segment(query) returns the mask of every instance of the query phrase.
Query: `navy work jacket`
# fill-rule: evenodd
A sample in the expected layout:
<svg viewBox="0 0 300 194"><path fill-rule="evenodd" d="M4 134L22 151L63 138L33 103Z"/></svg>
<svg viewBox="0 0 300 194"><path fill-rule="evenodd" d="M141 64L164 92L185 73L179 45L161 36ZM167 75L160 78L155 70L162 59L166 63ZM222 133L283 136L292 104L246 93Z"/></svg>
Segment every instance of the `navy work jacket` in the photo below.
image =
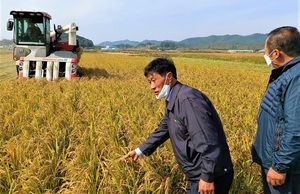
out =
<svg viewBox="0 0 300 194"><path fill-rule="evenodd" d="M154 152L156 148L170 138L175 156L181 168L189 181L198 181L201 179L208 182L212 182L216 176L220 176L230 171L233 167L224 131L219 117L215 109L209 99L200 91L186 85L177 82L173 88L169 103L166 108L164 117L161 121L158 127L140 147L139 147L143 154L148 156Z"/></svg>

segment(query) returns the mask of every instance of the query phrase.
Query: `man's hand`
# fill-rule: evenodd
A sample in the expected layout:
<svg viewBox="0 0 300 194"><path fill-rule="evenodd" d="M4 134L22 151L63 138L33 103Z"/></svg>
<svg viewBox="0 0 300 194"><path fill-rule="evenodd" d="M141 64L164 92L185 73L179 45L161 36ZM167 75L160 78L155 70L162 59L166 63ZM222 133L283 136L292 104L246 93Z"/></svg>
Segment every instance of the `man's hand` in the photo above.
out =
<svg viewBox="0 0 300 194"><path fill-rule="evenodd" d="M132 158L134 162L135 161L136 162L137 161L139 156L138 155L136 152L136 151L133 150L129 152L123 157L123 159L127 164L128 162L128 158Z"/></svg>
<svg viewBox="0 0 300 194"><path fill-rule="evenodd" d="M214 182L206 182L201 179L200 179L199 183L198 188L200 194L214 194Z"/></svg>
<svg viewBox="0 0 300 194"><path fill-rule="evenodd" d="M266 179L268 183L269 184L273 186L279 186L285 183L286 175L286 173L279 173L272 169L272 166L268 171L267 176L266 174Z"/></svg>

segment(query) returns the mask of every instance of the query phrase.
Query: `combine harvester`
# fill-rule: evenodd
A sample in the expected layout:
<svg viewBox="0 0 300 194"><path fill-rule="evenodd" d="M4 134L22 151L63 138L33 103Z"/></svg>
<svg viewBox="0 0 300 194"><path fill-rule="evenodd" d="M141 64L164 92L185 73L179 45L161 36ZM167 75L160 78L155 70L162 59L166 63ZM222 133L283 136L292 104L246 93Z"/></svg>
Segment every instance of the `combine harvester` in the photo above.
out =
<svg viewBox="0 0 300 194"><path fill-rule="evenodd" d="M79 45L75 35L78 30L78 28L74 22L62 27L58 24L57 29L54 24L54 30L50 32L50 24L51 16L45 12L31 11L11 11L10 13L13 17L13 19L9 19L7 23L7 30L12 31L14 28L13 35L13 39L15 46L13 49L13 58L16 62L16 67L18 79L35 77L37 79L45 77L48 81L60 78L64 78L68 80L77 77L78 63L82 49ZM60 42L60 40L62 33L68 33L68 42Z"/></svg>

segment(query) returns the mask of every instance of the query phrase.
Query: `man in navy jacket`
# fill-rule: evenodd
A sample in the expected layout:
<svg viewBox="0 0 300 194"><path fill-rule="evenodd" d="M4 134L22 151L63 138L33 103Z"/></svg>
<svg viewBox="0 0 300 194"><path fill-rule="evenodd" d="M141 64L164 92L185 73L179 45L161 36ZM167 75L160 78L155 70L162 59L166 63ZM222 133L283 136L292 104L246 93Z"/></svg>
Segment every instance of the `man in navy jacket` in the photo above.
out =
<svg viewBox="0 0 300 194"><path fill-rule="evenodd" d="M300 193L300 34L297 28L288 26L278 28L270 32L267 37L265 43L265 58L268 65L273 67L268 86L264 96L262 100L258 116L257 127L258 125L256 136L252 148L252 152L253 160L261 166L263 182L264 193L278 194L283 193L296 194Z"/></svg>
<svg viewBox="0 0 300 194"><path fill-rule="evenodd" d="M198 90L183 84L177 81L176 69L173 61L165 58L157 58L151 62L145 67L144 74L148 80L151 88L155 94L157 99L165 98L167 103L164 116L156 130L149 136L147 140L136 149L131 151L124 157L125 161L132 157L135 162L142 154L147 156L151 155L156 149L159 146L169 139L171 140L172 147L177 160L188 181L187 194L210 193L228 193L232 183L233 177L233 167L230 154L222 124L217 112L207 96Z"/></svg>

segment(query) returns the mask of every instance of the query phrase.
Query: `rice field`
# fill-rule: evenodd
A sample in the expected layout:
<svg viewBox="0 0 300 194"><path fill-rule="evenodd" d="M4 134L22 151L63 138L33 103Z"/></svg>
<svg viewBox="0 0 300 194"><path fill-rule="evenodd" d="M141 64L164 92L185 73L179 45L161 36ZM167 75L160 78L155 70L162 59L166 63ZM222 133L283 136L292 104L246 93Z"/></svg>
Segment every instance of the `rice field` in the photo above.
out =
<svg viewBox="0 0 300 194"><path fill-rule="evenodd" d="M135 52L117 53L83 52L80 62L82 77L67 81L62 79L56 81L48 82L44 79L28 79L16 80L15 65L11 60L11 51L1 50L0 55L0 85L1 89L0 104L0 193L16 193L79 194L84 193L115 194L148 194L152 193L181 194L185 192L186 182L185 178L177 164L169 140L149 157L140 157L137 163L131 162L127 164L122 161L122 157L129 151L140 145L157 126L164 112L164 102L156 100L143 73L143 68L156 57L169 57L173 59L177 68L179 81L201 90L210 98L221 117L234 164L235 176L231 191L232 194L243 193L255 194L262 193L262 185L260 181L260 170L257 164L252 164L250 149L256 129L256 117L260 101L268 81L270 70L265 64L262 54L254 53L235 53L163 52Z"/></svg>

